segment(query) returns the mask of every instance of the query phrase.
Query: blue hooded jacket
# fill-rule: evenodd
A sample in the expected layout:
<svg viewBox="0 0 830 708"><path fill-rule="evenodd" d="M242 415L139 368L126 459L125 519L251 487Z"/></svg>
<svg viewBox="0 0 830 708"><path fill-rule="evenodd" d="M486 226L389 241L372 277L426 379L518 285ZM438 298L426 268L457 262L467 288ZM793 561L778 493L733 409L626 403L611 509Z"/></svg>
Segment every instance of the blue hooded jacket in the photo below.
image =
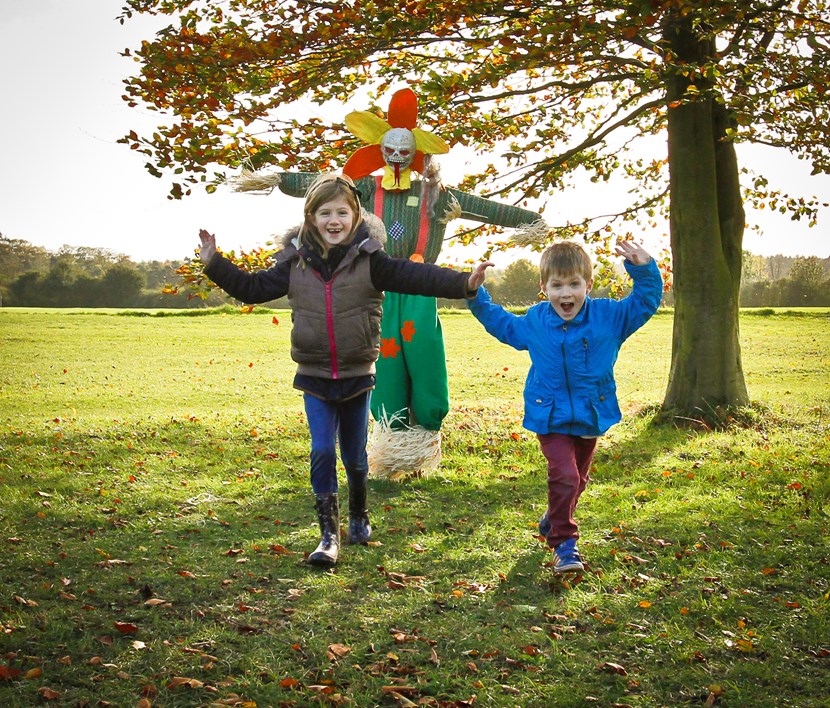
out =
<svg viewBox="0 0 830 708"><path fill-rule="evenodd" d="M470 310L492 336L518 350L528 350L531 360L524 391L524 427L537 434L558 433L589 437L600 436L621 419L613 370L621 346L626 339L649 320L660 306L664 282L653 258L648 264L638 266L626 261L625 268L634 281L632 293L620 300L587 297L579 313L571 321L562 320L547 300L534 305L522 316L515 315L494 303L484 287L479 288L476 298L469 301Z"/></svg>

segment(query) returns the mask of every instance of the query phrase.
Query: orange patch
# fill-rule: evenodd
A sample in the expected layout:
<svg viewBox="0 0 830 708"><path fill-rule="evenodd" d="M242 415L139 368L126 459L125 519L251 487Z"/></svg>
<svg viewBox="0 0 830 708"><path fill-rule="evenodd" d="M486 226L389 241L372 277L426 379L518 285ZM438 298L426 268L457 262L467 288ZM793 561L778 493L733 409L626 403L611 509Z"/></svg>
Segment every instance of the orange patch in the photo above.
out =
<svg viewBox="0 0 830 708"><path fill-rule="evenodd" d="M416 332L414 325L414 321L405 321L404 326L401 330L401 334L404 342L411 342Z"/></svg>
<svg viewBox="0 0 830 708"><path fill-rule="evenodd" d="M396 358L401 349L394 337L390 338L383 338L381 342L380 351L383 358L390 358L388 357Z"/></svg>

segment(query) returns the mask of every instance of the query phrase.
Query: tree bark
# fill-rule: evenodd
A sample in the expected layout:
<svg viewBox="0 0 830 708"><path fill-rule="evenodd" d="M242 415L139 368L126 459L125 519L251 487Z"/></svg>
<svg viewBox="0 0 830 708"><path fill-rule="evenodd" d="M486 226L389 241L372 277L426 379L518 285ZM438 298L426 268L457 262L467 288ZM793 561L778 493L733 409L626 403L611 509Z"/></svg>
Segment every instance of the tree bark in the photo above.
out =
<svg viewBox="0 0 830 708"><path fill-rule="evenodd" d="M670 376L663 404L664 411L683 417L716 421L720 418L719 408L741 406L749 402L742 366L739 336L739 302L744 214L739 186L737 161L733 142L722 140L730 118L726 106L702 91L702 98L668 109L668 150L671 194L670 227L674 281L675 309ZM698 41L690 26L683 19L666 32L677 57L697 63L715 48L709 41ZM668 80L669 103L680 101L690 81L686 76L678 75Z"/></svg>

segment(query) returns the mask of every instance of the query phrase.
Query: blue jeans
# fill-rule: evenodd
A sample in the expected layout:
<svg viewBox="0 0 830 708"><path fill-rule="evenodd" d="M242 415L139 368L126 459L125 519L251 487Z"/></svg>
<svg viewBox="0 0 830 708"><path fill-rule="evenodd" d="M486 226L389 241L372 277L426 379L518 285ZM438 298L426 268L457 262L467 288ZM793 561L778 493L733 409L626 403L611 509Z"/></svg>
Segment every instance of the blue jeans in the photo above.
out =
<svg viewBox="0 0 830 708"><path fill-rule="evenodd" d="M311 438L310 471L312 491L317 495L338 492L337 465L337 443L339 438L340 453L349 483L362 483L368 476L368 463L366 449L367 442L370 390L344 401L326 401L306 393L303 398Z"/></svg>

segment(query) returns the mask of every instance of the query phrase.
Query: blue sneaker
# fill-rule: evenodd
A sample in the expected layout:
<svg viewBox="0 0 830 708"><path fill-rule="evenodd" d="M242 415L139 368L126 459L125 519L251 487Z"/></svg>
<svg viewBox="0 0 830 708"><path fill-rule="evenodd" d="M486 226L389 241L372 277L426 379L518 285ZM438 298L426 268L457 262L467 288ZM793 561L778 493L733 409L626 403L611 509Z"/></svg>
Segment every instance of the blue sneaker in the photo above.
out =
<svg viewBox="0 0 830 708"><path fill-rule="evenodd" d="M554 555L554 573L579 572L584 571L584 566L576 546L576 539L571 538L561 543L555 548Z"/></svg>
<svg viewBox="0 0 830 708"><path fill-rule="evenodd" d="M538 524L538 531L540 536L547 537L551 527L547 515L546 511L542 516Z"/></svg>

